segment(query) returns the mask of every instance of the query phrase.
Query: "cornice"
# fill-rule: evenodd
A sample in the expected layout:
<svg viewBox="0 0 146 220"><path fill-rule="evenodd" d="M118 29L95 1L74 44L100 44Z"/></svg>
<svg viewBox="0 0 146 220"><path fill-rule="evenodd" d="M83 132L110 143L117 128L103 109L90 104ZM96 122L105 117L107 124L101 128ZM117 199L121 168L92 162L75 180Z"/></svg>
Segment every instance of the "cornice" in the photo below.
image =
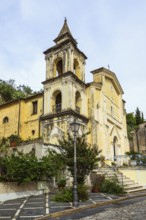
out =
<svg viewBox="0 0 146 220"><path fill-rule="evenodd" d="M43 121L47 119L52 119L58 117L60 117L68 115L72 115L83 120L86 124L87 123L89 119L86 117L82 115L71 109L70 109L57 113L52 114L42 115L40 118L40 120Z"/></svg>

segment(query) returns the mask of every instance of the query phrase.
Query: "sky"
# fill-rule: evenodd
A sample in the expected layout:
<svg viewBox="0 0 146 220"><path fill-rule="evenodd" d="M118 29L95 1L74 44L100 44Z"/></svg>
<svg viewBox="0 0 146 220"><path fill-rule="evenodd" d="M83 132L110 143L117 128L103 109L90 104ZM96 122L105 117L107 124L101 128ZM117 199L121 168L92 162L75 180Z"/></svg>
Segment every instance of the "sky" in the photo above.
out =
<svg viewBox="0 0 146 220"><path fill-rule="evenodd" d="M63 25L65 16L67 19L68 25L72 33L73 37L77 40L79 49L85 53L88 58L86 62L86 82L91 82L93 78L90 71L102 67L108 68L115 73L124 91L123 99L127 102L125 106L127 112L135 112L137 107L143 112L146 119L146 70L145 66L146 60L146 0L55 0L1 0L0 9L0 79L5 80L14 79L17 85L22 84L30 86L33 90L37 91L43 88L41 82L45 80L45 61L43 51L54 45L53 41L58 35Z"/></svg>

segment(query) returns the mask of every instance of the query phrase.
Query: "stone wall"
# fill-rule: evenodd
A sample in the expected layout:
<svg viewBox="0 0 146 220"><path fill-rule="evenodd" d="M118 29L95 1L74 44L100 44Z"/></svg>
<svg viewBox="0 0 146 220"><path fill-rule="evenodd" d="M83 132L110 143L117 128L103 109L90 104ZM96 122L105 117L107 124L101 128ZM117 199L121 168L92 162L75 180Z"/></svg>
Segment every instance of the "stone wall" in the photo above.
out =
<svg viewBox="0 0 146 220"><path fill-rule="evenodd" d="M13 182L0 182L0 201L3 201L13 199L20 198L32 195L37 195L42 194L47 191L48 193L49 191L49 185L48 183L44 181L39 181L41 182L35 182L27 183L19 185L17 183Z"/></svg>

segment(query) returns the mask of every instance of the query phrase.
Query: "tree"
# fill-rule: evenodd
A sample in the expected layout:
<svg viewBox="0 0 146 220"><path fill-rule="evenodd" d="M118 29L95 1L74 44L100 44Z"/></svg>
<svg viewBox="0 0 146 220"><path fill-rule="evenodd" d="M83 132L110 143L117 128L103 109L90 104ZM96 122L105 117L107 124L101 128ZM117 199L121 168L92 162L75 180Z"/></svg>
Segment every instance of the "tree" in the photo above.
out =
<svg viewBox="0 0 146 220"><path fill-rule="evenodd" d="M133 131L135 127L136 123L136 122L135 118L134 113L129 113L126 115L127 127L128 137L130 140L131 136L131 131Z"/></svg>
<svg viewBox="0 0 146 220"><path fill-rule="evenodd" d="M137 107L135 115L136 125L138 125L142 123L144 123L144 117L143 112L140 111L138 107Z"/></svg>
<svg viewBox="0 0 146 220"><path fill-rule="evenodd" d="M142 111L141 120L143 124L144 122L144 115Z"/></svg>
<svg viewBox="0 0 146 220"><path fill-rule="evenodd" d="M13 95L15 92L15 88L11 85L13 85L12 80L9 80L8 82L1 80L0 81L0 90L1 102L4 103L2 102L7 102L13 100Z"/></svg>
<svg viewBox="0 0 146 220"><path fill-rule="evenodd" d="M57 158L58 158L56 153L50 151L48 155L44 156L42 159L38 159L32 152L25 154L22 152L17 151L13 154L0 157L0 180L2 181L13 182L17 182L18 184L22 184L27 182L43 180L42 179L46 178L54 177L59 169L60 165L59 160L57 163Z"/></svg>
<svg viewBox="0 0 146 220"><path fill-rule="evenodd" d="M84 184L86 176L94 169L97 164L97 163L99 160L98 156L100 152L96 147L91 147L86 141L86 135L77 138L77 146L76 144L77 150L77 180L78 184ZM63 138L63 139L59 141L59 148L61 153L60 155L60 159L64 165L71 174L72 178L74 175L74 162L73 158L74 152L74 141L72 137L68 134L68 138L67 139Z"/></svg>
<svg viewBox="0 0 146 220"><path fill-rule="evenodd" d="M142 124L141 123L141 113L138 107L137 107L135 115L136 125Z"/></svg>
<svg viewBox="0 0 146 220"><path fill-rule="evenodd" d="M1 80L0 81L0 104L2 104L6 102L18 99L25 98L29 97L31 95L36 94L39 92L34 92L29 86L23 85L19 85L18 88L15 84L15 80L11 79L7 81Z"/></svg>

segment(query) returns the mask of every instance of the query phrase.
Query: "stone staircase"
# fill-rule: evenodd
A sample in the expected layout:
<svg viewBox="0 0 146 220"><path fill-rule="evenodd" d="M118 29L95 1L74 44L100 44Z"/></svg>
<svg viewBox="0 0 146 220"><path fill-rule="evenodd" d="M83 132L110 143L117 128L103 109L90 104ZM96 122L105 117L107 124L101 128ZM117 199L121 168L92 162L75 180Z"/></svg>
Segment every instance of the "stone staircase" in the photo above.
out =
<svg viewBox="0 0 146 220"><path fill-rule="evenodd" d="M101 167L94 170L97 174L105 175L106 178L114 177L116 174L116 178L117 177L119 182L124 188L127 193L130 193L139 191L143 190L143 186L141 186L137 183L136 183L132 180L119 171L111 167Z"/></svg>

